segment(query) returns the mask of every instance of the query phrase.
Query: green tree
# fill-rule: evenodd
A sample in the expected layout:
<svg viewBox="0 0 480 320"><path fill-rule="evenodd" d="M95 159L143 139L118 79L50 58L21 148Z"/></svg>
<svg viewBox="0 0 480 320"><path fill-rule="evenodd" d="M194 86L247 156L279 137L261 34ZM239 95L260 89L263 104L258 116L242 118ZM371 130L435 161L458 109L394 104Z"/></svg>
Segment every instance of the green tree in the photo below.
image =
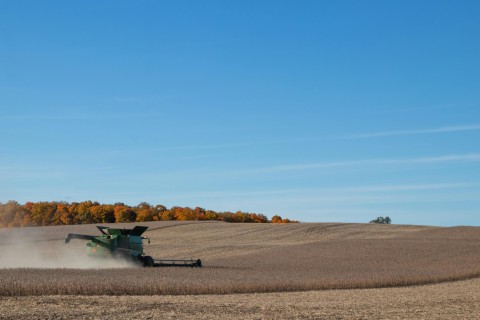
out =
<svg viewBox="0 0 480 320"><path fill-rule="evenodd" d="M391 224L391 220L390 217L387 216L385 217L380 216L375 219L370 221L370 223L375 224Z"/></svg>

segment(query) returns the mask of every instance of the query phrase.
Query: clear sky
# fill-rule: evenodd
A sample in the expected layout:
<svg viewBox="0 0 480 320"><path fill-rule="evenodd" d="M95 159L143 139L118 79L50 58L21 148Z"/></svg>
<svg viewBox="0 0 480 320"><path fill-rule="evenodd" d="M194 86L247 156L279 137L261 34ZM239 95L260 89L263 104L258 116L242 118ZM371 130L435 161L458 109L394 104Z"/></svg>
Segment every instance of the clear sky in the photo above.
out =
<svg viewBox="0 0 480 320"><path fill-rule="evenodd" d="M283 216L304 221L367 222L375 217L389 215L394 223L442 225L480 225L480 1L64 1L0 1L0 201L98 201L104 203L124 202L133 206L143 201L156 204L202 207L215 210L245 211Z"/></svg>

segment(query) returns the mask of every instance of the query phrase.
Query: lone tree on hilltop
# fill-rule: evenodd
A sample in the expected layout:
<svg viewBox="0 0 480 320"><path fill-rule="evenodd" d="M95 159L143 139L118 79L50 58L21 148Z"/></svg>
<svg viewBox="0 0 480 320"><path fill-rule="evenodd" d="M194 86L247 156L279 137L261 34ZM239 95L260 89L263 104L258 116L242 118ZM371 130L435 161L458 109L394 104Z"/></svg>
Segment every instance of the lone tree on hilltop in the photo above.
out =
<svg viewBox="0 0 480 320"><path fill-rule="evenodd" d="M382 216L379 217L375 219L370 221L370 223L379 224L391 224L391 220L388 216L384 217L380 217Z"/></svg>

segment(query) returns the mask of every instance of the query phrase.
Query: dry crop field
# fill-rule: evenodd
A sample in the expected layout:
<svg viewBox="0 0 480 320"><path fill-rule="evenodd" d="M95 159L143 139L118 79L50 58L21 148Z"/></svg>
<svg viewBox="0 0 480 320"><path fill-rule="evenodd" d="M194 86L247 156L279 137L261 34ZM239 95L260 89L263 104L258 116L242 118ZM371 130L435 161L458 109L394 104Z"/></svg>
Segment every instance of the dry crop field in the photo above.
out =
<svg viewBox="0 0 480 320"><path fill-rule="evenodd" d="M480 228L472 227L438 228L415 226L358 224L331 224L313 223L291 224L231 224L219 222L142 222L149 227L145 235L151 239L151 244L146 244L146 253L157 258L201 258L205 267L200 269L182 268L132 268L120 263L89 264L84 258L84 241L76 240L67 245L63 241L69 232L91 234L99 234L93 225L28 228L20 229L0 229L0 249L3 257L0 263L0 317L50 318L97 318L106 315L124 315L128 318L189 318L225 318L229 313L244 318L381 318L450 318L455 312L464 318L479 312L480 240ZM27 302L32 304L31 312L23 308ZM101 314L102 307L109 309ZM112 309L113 304L122 307ZM73 310L69 305L77 305Z"/></svg>

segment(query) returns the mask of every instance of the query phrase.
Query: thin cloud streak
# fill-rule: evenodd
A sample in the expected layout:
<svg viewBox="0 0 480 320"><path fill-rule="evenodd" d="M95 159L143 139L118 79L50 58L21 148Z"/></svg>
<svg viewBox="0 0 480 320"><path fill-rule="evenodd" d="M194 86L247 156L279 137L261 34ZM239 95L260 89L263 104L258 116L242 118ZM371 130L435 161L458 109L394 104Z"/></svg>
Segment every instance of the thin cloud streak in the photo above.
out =
<svg viewBox="0 0 480 320"><path fill-rule="evenodd" d="M359 139L375 138L380 137L397 136L412 135L431 134L455 132L470 131L480 131L480 124L473 124L471 125L467 125L447 126L438 128L406 130L388 131L343 136L315 138L291 139L271 141L260 141L218 145L182 146L177 146L178 149L182 148L189 149L225 148L236 147L248 147L256 145L283 144L310 142L314 142L322 140L326 141L330 140Z"/></svg>
<svg viewBox="0 0 480 320"><path fill-rule="evenodd" d="M275 172L292 171L314 169L328 168L352 166L365 165L378 165L401 164L418 164L439 163L480 162L480 153L474 153L470 154L456 154L433 157L412 158L392 159L371 159L347 161L325 162L301 164L285 165L268 167L251 171L253 173L262 173Z"/></svg>
<svg viewBox="0 0 480 320"><path fill-rule="evenodd" d="M249 141L225 144L195 145L183 145L154 149L152 150L160 150L164 149L171 150L194 150L215 149L238 148L246 148L254 146L269 145L295 144L300 143L312 143L322 141L347 140L350 139L364 139L381 137L396 136L431 134L468 131L480 131L480 124L475 124L471 125L467 125L449 126L437 128L427 129L403 130L378 132L361 134L357 134L345 136L336 136L314 137L305 138L262 141Z"/></svg>
<svg viewBox="0 0 480 320"><path fill-rule="evenodd" d="M393 131L373 132L375 133L358 134L345 137L347 139L360 139L382 137L394 136L413 135L432 134L441 133L455 132L468 131L475 131L480 130L480 124L472 124L474 125L469 125L449 126L437 128L425 129L403 130Z"/></svg>
<svg viewBox="0 0 480 320"><path fill-rule="evenodd" d="M120 113L116 114L112 113L99 114L93 113L88 113L84 114L34 114L12 115L8 115L0 116L0 121L17 121L40 120L53 120L94 120L117 119L139 118L146 117L150 117L155 116L158 114L150 113Z"/></svg>
<svg viewBox="0 0 480 320"><path fill-rule="evenodd" d="M339 195L347 193L352 193L356 194L361 193L387 193L403 191L414 191L447 190L470 188L475 188L480 186L479 184L469 183L438 183L434 184L418 184L396 185L378 185L351 187L337 187L306 189L289 189L265 191L229 192L219 191L204 192L185 194L169 195L170 197L174 197L175 199L196 198L225 198L248 197L257 197L302 194L310 194L327 195L330 197L334 194Z"/></svg>
<svg viewBox="0 0 480 320"><path fill-rule="evenodd" d="M245 176L287 172L303 171L321 169L329 169L355 167L365 168L374 166L409 165L446 164L471 163L476 163L480 162L480 153L473 153L471 154L460 154L446 155L434 157L407 158L397 159L369 159L346 161L338 161L298 164L282 165L259 168L239 168L226 171L221 169L216 170L208 168L204 170L200 168L180 171L170 171L150 173L137 173L128 176L131 181L142 181L143 185L150 183L155 185L159 179L162 180L172 179L172 181L177 181L186 178L190 179L193 177L198 180L205 179L209 180L216 179L225 180L227 176L229 180L238 177L245 177ZM115 184L120 183L116 181Z"/></svg>

